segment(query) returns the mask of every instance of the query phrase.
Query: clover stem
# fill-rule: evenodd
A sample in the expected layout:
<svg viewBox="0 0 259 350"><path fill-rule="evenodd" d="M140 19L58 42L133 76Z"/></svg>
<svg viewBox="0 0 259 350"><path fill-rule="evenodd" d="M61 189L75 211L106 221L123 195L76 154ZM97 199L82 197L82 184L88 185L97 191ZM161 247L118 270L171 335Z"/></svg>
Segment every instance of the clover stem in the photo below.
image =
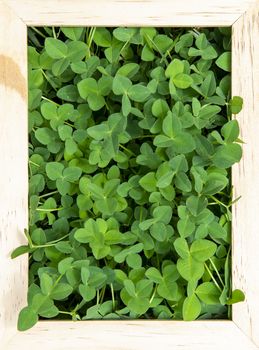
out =
<svg viewBox="0 0 259 350"><path fill-rule="evenodd" d="M36 208L36 211L46 212L59 211L65 209L62 207L58 208L54 208L48 209L40 208Z"/></svg>
<svg viewBox="0 0 259 350"><path fill-rule="evenodd" d="M227 205L223 203L215 197L212 195L208 196L214 200L214 201L220 205L221 205L226 208L228 209L228 205Z"/></svg>
<svg viewBox="0 0 259 350"><path fill-rule="evenodd" d="M129 43L130 39L128 39L124 44L121 49L119 53L118 58L119 58L122 52L126 47Z"/></svg>
<svg viewBox="0 0 259 350"><path fill-rule="evenodd" d="M34 27L29 27L39 35L45 39L47 36L42 33L41 31Z"/></svg>
<svg viewBox="0 0 259 350"><path fill-rule="evenodd" d="M76 305L73 311L73 312L77 313L76 312L83 307L86 303L87 302L83 299L80 303Z"/></svg>
<svg viewBox="0 0 259 350"><path fill-rule="evenodd" d="M242 196L240 196L238 197L229 203L228 207L231 206L239 200Z"/></svg>
<svg viewBox="0 0 259 350"><path fill-rule="evenodd" d="M57 39L56 32L55 33L55 28L53 25L52 30L53 36L56 40Z"/></svg>
<svg viewBox="0 0 259 350"><path fill-rule="evenodd" d="M96 305L99 305L100 297L100 293L98 288L97 292L96 301Z"/></svg>
<svg viewBox="0 0 259 350"><path fill-rule="evenodd" d="M29 167L30 176L32 176L32 171L30 163L29 164L28 163Z"/></svg>
<svg viewBox="0 0 259 350"><path fill-rule="evenodd" d="M157 284L154 289L154 291L151 297L149 303L150 301L150 305L151 304L155 296L157 289Z"/></svg>
<svg viewBox="0 0 259 350"><path fill-rule="evenodd" d="M29 163L34 165L38 167L39 169L40 165L36 163L35 163L30 160L29 159Z"/></svg>
<svg viewBox="0 0 259 350"><path fill-rule="evenodd" d="M100 302L102 305L104 297L105 296L106 284L102 289L100 295Z"/></svg>
<svg viewBox="0 0 259 350"><path fill-rule="evenodd" d="M24 229L24 233L28 241L30 248L32 248L33 244L33 243L27 229Z"/></svg>
<svg viewBox="0 0 259 350"><path fill-rule="evenodd" d="M135 153L130 150L121 144L119 144L119 146L133 156L136 156Z"/></svg>
<svg viewBox="0 0 259 350"><path fill-rule="evenodd" d="M153 138L157 135L153 135L151 134L149 135L145 135L133 138L131 140L139 139L148 138Z"/></svg>
<svg viewBox="0 0 259 350"><path fill-rule="evenodd" d="M65 274L61 274L56 280L53 285L52 288L52 290L56 287L59 282L64 275Z"/></svg>
<svg viewBox="0 0 259 350"><path fill-rule="evenodd" d="M59 106L61 105L51 100L44 96L40 97L44 100L45 100L58 106Z"/></svg>
<svg viewBox="0 0 259 350"><path fill-rule="evenodd" d="M64 124L65 124L72 127L72 128L76 128L75 127L74 125L70 123L65 121Z"/></svg>
<svg viewBox="0 0 259 350"><path fill-rule="evenodd" d="M48 247L52 246L61 241L70 235L68 234L67 234L62 237L56 240L45 243L47 244L39 245L34 245L33 242L31 248L38 248L36 249L41 248Z"/></svg>
<svg viewBox="0 0 259 350"><path fill-rule="evenodd" d="M41 72L45 78L56 92L57 91L57 87L56 89L52 84L51 80L46 74L43 69L40 69ZM56 102L50 101L51 102L55 103Z"/></svg>
<svg viewBox="0 0 259 350"><path fill-rule="evenodd" d="M96 27L91 27L88 38L87 43L89 52L88 50L88 59L91 55L91 50L90 52L91 46L93 39L96 29Z"/></svg>
<svg viewBox="0 0 259 350"><path fill-rule="evenodd" d="M112 306L114 312L115 306L115 301L114 292L113 285L111 282L110 286L111 290L112 302Z"/></svg>
<svg viewBox="0 0 259 350"><path fill-rule="evenodd" d="M49 196L60 192L56 191L58 190L54 191L53 191L42 195L37 198L41 198Z"/></svg>
<svg viewBox="0 0 259 350"><path fill-rule="evenodd" d="M225 286L221 277L218 270L213 261L210 257L209 260L218 277L220 282L221 282L222 286L225 287Z"/></svg>
<svg viewBox="0 0 259 350"><path fill-rule="evenodd" d="M148 34L146 34L146 35L156 49L158 51L162 58L162 60L165 60L167 65L168 63L162 52L161 52L159 48Z"/></svg>
<svg viewBox="0 0 259 350"><path fill-rule="evenodd" d="M63 311L59 310L59 313L62 314L66 314L71 316L72 317L73 316L72 312Z"/></svg>
<svg viewBox="0 0 259 350"><path fill-rule="evenodd" d="M218 283L214 277L206 263L204 263L205 267L207 270L210 276L214 283L221 293L222 293L222 290Z"/></svg>

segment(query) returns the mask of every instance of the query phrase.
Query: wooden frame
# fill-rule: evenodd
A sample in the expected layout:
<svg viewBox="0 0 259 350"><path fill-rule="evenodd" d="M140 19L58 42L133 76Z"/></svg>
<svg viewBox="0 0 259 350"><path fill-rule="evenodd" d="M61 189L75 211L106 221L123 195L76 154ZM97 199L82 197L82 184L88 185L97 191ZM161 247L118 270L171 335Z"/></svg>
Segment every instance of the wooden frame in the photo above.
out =
<svg viewBox="0 0 259 350"><path fill-rule="evenodd" d="M1 348L9 350L31 348L54 350L63 349L154 349L172 349L176 348L197 350L224 349L256 349L259 344L259 211L259 186L258 182L259 156L259 0L251 0L155 0L0 0L0 138L1 160L0 189L0 330ZM24 333L17 333L16 326L18 312L26 303L28 265L26 256L12 261L9 253L24 240L22 232L27 225L27 94L27 58L26 53L27 27L31 25L120 26L168 26L172 27L185 26L232 26L232 72L232 94L244 97L244 109L238 116L241 127L241 137L245 142L243 147L244 155L241 162L233 168L233 184L235 188L235 196L242 195L242 199L233 206L233 288L241 288L246 294L245 302L233 306L233 321L196 321L188 323L181 321L120 321L54 322L41 322L31 330Z"/></svg>

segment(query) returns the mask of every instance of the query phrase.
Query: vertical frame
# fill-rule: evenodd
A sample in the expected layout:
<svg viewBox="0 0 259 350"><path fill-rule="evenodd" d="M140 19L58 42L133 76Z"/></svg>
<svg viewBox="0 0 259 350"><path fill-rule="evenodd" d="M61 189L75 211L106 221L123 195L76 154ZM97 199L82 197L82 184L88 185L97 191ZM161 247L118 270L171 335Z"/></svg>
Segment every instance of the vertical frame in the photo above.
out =
<svg viewBox="0 0 259 350"><path fill-rule="evenodd" d="M219 349L217 348L256 349L259 344L259 260L256 254L259 250L259 237L257 232L259 227L259 186L258 182L259 158L259 18L259 0L197 0L194 7L192 0L119 0L72 0L62 0L62 6L59 0L0 0L0 121L0 135L1 163L0 184L1 188L0 205L0 330L1 345L6 343L5 349L12 350L17 348L34 347L51 350L76 348L83 349L87 346L93 349L139 349L145 347L156 348L163 344L163 348L168 349L181 346L182 349ZM9 254L16 246L24 243L23 230L27 225L28 210L27 195L27 58L26 53L27 29L29 25L104 26L159 26L182 27L195 26L199 27L232 26L233 37L232 44L232 94L244 97L244 109L238 116L241 127L241 136L245 143L243 147L244 155L240 163L233 167L232 178L236 196L242 195L242 199L233 206L233 247L232 274L233 288L241 288L246 294L245 302L233 306L233 321L196 321L192 322L174 321L91 321L74 323L70 322L43 321L27 333L16 333L16 323L18 312L26 303L28 266L27 257L20 257L12 262Z"/></svg>

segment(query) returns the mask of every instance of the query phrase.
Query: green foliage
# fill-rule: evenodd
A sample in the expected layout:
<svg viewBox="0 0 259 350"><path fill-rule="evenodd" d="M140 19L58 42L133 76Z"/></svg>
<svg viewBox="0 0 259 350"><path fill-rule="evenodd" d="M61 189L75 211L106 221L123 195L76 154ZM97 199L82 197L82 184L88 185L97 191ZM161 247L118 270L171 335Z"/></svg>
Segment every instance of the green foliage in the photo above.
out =
<svg viewBox="0 0 259 350"><path fill-rule="evenodd" d="M188 320L226 317L227 306L244 299L243 292L230 288L230 250L231 196L230 167L241 159L238 120L231 120L231 113L236 114L242 110L242 99L236 95L230 100L230 59L228 31L216 29L108 28L62 28L29 28L29 167L30 211L29 230L24 232L29 243L14 250L12 258L30 252L28 305L19 313L18 330L25 330L33 326L39 318L86 319L168 318Z"/></svg>

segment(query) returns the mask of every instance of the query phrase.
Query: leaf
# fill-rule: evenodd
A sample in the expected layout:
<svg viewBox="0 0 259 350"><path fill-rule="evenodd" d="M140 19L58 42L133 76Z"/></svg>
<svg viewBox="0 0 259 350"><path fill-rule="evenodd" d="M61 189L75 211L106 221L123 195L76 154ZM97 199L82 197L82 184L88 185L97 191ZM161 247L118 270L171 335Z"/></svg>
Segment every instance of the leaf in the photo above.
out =
<svg viewBox="0 0 259 350"><path fill-rule="evenodd" d="M117 28L113 30L113 36L117 39L123 42L127 42L131 40L132 37L136 34L137 30L137 28L124 28L120 27L122 28Z"/></svg>
<svg viewBox="0 0 259 350"><path fill-rule="evenodd" d="M173 139L175 139L180 132L181 130L181 124L179 118L175 117L172 113L168 113L165 119L164 118L162 129L163 127L163 132L169 137Z"/></svg>
<svg viewBox="0 0 259 350"><path fill-rule="evenodd" d="M76 87L77 86L71 85L67 85L65 86L64 86L57 91L57 96L61 99L65 101L72 102L76 102L79 96L78 91Z"/></svg>
<svg viewBox="0 0 259 350"><path fill-rule="evenodd" d="M52 278L46 273L43 273L40 277L40 286L43 294L48 295L50 294L52 290L53 284Z"/></svg>
<svg viewBox="0 0 259 350"><path fill-rule="evenodd" d="M218 67L225 71L230 72L231 70L231 52L225 52L221 54L215 62Z"/></svg>
<svg viewBox="0 0 259 350"><path fill-rule="evenodd" d="M219 303L220 292L219 290L213 282L205 282L200 285L197 288L195 292L197 296L198 296L200 300L209 305L214 305Z"/></svg>
<svg viewBox="0 0 259 350"><path fill-rule="evenodd" d="M96 294L96 289L93 287L86 285L80 284L79 287L79 291L84 300L85 301L87 302L95 298Z"/></svg>
<svg viewBox="0 0 259 350"><path fill-rule="evenodd" d="M144 102L150 95L151 94L149 90L146 86L139 84L135 84L137 85L133 85L129 88L128 95L131 100L138 102Z"/></svg>
<svg viewBox="0 0 259 350"><path fill-rule="evenodd" d="M11 258L13 259L21 255L31 252L31 248L27 245L23 245L13 250L11 254Z"/></svg>
<svg viewBox="0 0 259 350"><path fill-rule="evenodd" d="M27 306L21 310L18 317L18 323L17 327L19 331L25 331L33 327L38 321L38 316L36 312L29 306Z"/></svg>
<svg viewBox="0 0 259 350"><path fill-rule="evenodd" d="M145 45L142 49L141 55L141 59L144 61L153 61L155 57L155 56L151 48L147 45Z"/></svg>
<svg viewBox="0 0 259 350"><path fill-rule="evenodd" d="M128 304L128 308L132 311L139 315L141 315L145 313L149 308L150 307L149 300L150 299L139 297L138 296L131 299L130 300Z"/></svg>
<svg viewBox="0 0 259 350"><path fill-rule="evenodd" d="M227 143L231 143L237 140L239 133L239 126L237 121L236 120L232 120L227 123L221 128L221 133Z"/></svg>
<svg viewBox="0 0 259 350"><path fill-rule="evenodd" d="M56 162L50 162L46 164L46 171L47 175L50 179L56 181L54 180L58 180L57 179L62 177L63 169L64 169L64 165L60 163Z"/></svg>
<svg viewBox="0 0 259 350"><path fill-rule="evenodd" d="M88 49L88 47L84 42L80 41L72 41L67 44L68 52L67 57L71 63L72 62L75 63L75 62L79 62L86 57Z"/></svg>
<svg viewBox="0 0 259 350"><path fill-rule="evenodd" d="M166 116L169 109L169 107L167 103L164 99L158 99L156 100L155 100L152 106L152 114L155 116L159 118L161 117L165 117Z"/></svg>
<svg viewBox="0 0 259 350"><path fill-rule="evenodd" d="M165 224L169 224L170 221L172 216L172 208L169 206L159 206L155 208L153 212L153 215L156 220L157 221L161 222Z"/></svg>
<svg viewBox="0 0 259 350"><path fill-rule="evenodd" d="M242 149L240 145L231 143L230 144L222 145L216 148L216 151L213 156L212 159L214 165L220 168L228 168L230 167L237 162L239 162L242 156Z"/></svg>
<svg viewBox="0 0 259 350"><path fill-rule="evenodd" d="M181 60L177 59L174 59L168 66L165 72L165 76L168 78L173 78L179 74L183 73L184 71L184 64Z"/></svg>
<svg viewBox="0 0 259 350"><path fill-rule="evenodd" d="M158 283L162 282L162 276L160 272L155 268L154 267L150 267L150 268L146 270L145 274L147 278L148 278L153 282Z"/></svg>
<svg viewBox="0 0 259 350"><path fill-rule="evenodd" d="M74 167L70 166L72 167L65 168L63 172L63 176L65 180L69 182L73 182L77 181L80 177L82 173L82 170L78 167Z"/></svg>
<svg viewBox="0 0 259 350"><path fill-rule="evenodd" d="M183 306L183 317L184 321L192 321L194 320L200 315L201 311L201 306L199 301L195 294L191 294L193 295L187 297L184 301Z"/></svg>
<svg viewBox="0 0 259 350"><path fill-rule="evenodd" d="M69 63L69 59L65 58L62 58L60 59L54 63L52 67L52 71L55 76L60 76L63 72L64 74L65 70L68 68L70 61Z"/></svg>
<svg viewBox="0 0 259 350"><path fill-rule="evenodd" d="M44 145L48 145L49 144L54 140L55 140L56 136L55 132L48 128L44 127L42 128L38 128L35 133L35 137L36 137L38 141Z"/></svg>
<svg viewBox="0 0 259 350"><path fill-rule="evenodd" d="M61 27L62 32L66 35L65 36L72 40L80 40L81 37L84 31L84 28L78 27Z"/></svg>
<svg viewBox="0 0 259 350"><path fill-rule="evenodd" d="M183 259L182 258L178 259L177 264L177 269L182 277L187 281L198 280L201 278L204 273L204 267L203 263L196 260L191 255L187 258Z"/></svg>
<svg viewBox="0 0 259 350"><path fill-rule="evenodd" d="M52 58L54 59L58 59L66 57L68 50L67 45L63 42L60 40L53 38L46 38L45 42L45 46L47 54Z"/></svg>
<svg viewBox="0 0 259 350"><path fill-rule="evenodd" d="M186 202L186 206L193 216L197 216L206 208L208 204L208 199L207 201L206 197L203 197L189 196Z"/></svg>
<svg viewBox="0 0 259 350"><path fill-rule="evenodd" d="M169 237L168 238L168 233L167 228L165 224L161 222L153 223L150 229L150 232L153 238L155 238L157 241L162 242L167 241Z"/></svg>
<svg viewBox="0 0 259 350"><path fill-rule="evenodd" d="M112 87L114 94L119 95L127 94L130 89L132 85L132 83L126 76L120 75L116 75L113 80Z"/></svg>
<svg viewBox="0 0 259 350"><path fill-rule="evenodd" d="M241 290L237 289L236 289L234 290L233 290L231 294L231 298L227 300L226 304L229 305L235 304L236 303L241 302L245 300L245 296L243 292Z"/></svg>
<svg viewBox="0 0 259 350"><path fill-rule="evenodd" d="M139 182L140 186L144 188L145 190L149 192L153 192L156 191L156 180L155 173L153 172L149 172L151 173L148 173L139 180Z"/></svg>
<svg viewBox="0 0 259 350"><path fill-rule="evenodd" d="M212 257L215 253L217 248L217 246L214 242L204 239L198 239L193 242L190 248L190 252L192 257L196 260L202 262L203 262L207 260Z"/></svg>
<svg viewBox="0 0 259 350"><path fill-rule="evenodd" d="M242 110L243 104L243 99L241 97L237 96L233 96L231 100L229 102L230 107L232 115L233 114L237 114Z"/></svg>
<svg viewBox="0 0 259 350"><path fill-rule="evenodd" d="M116 76L119 74L123 76L125 76L129 78L130 79L135 76L135 75L138 71L140 67L137 63L129 62L131 63L127 63L120 67L117 71Z"/></svg>
<svg viewBox="0 0 259 350"><path fill-rule="evenodd" d="M182 73L180 73L175 76L174 76L172 80L176 87L180 88L181 89L185 89L191 86L193 82L193 80L189 75Z"/></svg>
<svg viewBox="0 0 259 350"><path fill-rule="evenodd" d="M94 41L96 45L103 47L110 47L112 41L111 40L111 35L108 29L100 27L99 27L97 28L96 28L94 33L93 40Z"/></svg>
<svg viewBox="0 0 259 350"><path fill-rule="evenodd" d="M142 265L142 260L140 255L138 254L130 254L126 257L126 261L128 265L128 266L134 269L140 268Z"/></svg>
<svg viewBox="0 0 259 350"><path fill-rule="evenodd" d="M180 219L177 223L177 228L181 237L183 238L191 236L195 229L195 224L192 222L188 216L187 216L184 218Z"/></svg>
<svg viewBox="0 0 259 350"><path fill-rule="evenodd" d="M77 85L80 96L84 99L85 99L90 95L97 95L98 93L98 85L95 79L91 78L88 78L81 80Z"/></svg>
<svg viewBox="0 0 259 350"><path fill-rule="evenodd" d="M174 246L176 251L179 255L181 258L185 259L189 257L190 256L189 247L187 241L183 238L178 237L174 242Z"/></svg>
<svg viewBox="0 0 259 350"><path fill-rule="evenodd" d="M182 191L186 192L190 192L192 188L192 186L191 182L186 174L182 172L181 172L177 174L176 173L175 179L175 183L176 187Z"/></svg>
<svg viewBox="0 0 259 350"><path fill-rule="evenodd" d="M65 283L59 283L53 288L51 292L50 297L55 300L62 300L68 297L73 291L73 289L69 284Z"/></svg>
<svg viewBox="0 0 259 350"><path fill-rule="evenodd" d="M124 280L124 286L126 290L130 296L134 297L136 296L136 292L134 283L131 280L127 279L128 280Z"/></svg>
<svg viewBox="0 0 259 350"><path fill-rule="evenodd" d="M60 261L59 260L58 266L58 270L60 274L64 274L67 271L72 267L72 263L74 260L74 258L70 257L68 257L64 259Z"/></svg>
<svg viewBox="0 0 259 350"><path fill-rule="evenodd" d="M202 191L205 195L213 195L219 192L227 186L229 182L228 178L224 175L220 173L216 172L212 172L207 175L205 184Z"/></svg>

